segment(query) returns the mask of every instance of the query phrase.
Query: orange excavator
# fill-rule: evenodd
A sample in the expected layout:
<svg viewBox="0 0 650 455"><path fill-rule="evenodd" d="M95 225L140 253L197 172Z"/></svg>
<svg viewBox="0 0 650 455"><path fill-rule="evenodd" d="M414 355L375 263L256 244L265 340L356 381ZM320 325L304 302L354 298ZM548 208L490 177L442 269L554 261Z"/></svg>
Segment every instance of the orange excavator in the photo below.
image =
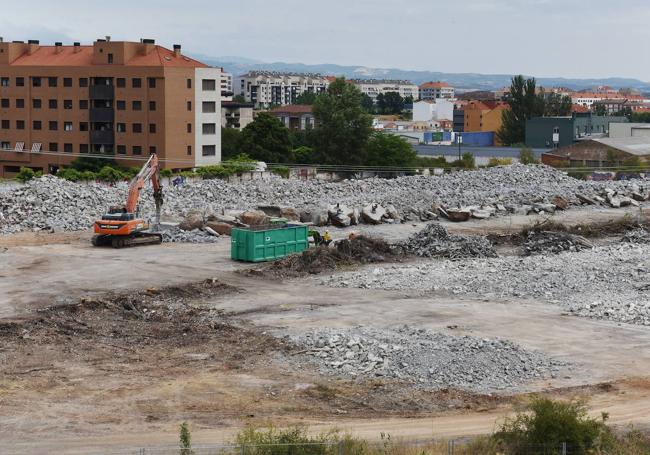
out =
<svg viewBox="0 0 650 455"><path fill-rule="evenodd" d="M152 183L156 212L155 226L158 227L160 220L160 214L163 198L158 157L154 152L136 176L130 181L127 201L125 207L110 207L108 213L94 223L94 230L95 234L92 239L92 245L97 246L103 246L110 245L114 248L121 248L129 246L151 244L160 244L162 240L162 234L149 231L150 226L145 220L139 217L138 209L138 201L142 190L148 181Z"/></svg>

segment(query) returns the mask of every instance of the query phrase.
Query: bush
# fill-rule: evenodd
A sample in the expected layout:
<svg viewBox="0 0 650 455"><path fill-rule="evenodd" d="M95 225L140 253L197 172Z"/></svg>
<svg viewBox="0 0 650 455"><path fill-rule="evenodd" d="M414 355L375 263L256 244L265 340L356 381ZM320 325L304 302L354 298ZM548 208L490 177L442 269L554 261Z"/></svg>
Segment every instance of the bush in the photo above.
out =
<svg viewBox="0 0 650 455"><path fill-rule="evenodd" d="M171 169L161 169L160 172L161 177L165 177L167 178L172 177L173 173L172 173Z"/></svg>
<svg viewBox="0 0 650 455"><path fill-rule="evenodd" d="M456 160L450 164L453 167L457 167L465 169L474 169L476 166L474 157L471 153L467 152L462 154L461 160Z"/></svg>
<svg viewBox="0 0 650 455"><path fill-rule="evenodd" d="M103 166L97 175L98 179L105 182L112 183L117 182L126 178L125 174L121 171L112 167L108 166Z"/></svg>
<svg viewBox="0 0 650 455"><path fill-rule="evenodd" d="M191 444L191 436L187 422L183 422L180 426L179 440L180 448L180 455L193 455Z"/></svg>
<svg viewBox="0 0 650 455"><path fill-rule="evenodd" d="M19 172L16 176L15 178L20 182L24 183L34 178L38 178L38 177L42 176L42 171L36 171L36 173L33 169L25 167L21 167Z"/></svg>
<svg viewBox="0 0 650 455"><path fill-rule="evenodd" d="M448 168L451 166L444 157L423 157L417 156L414 164L418 167L431 168Z"/></svg>
<svg viewBox="0 0 650 455"><path fill-rule="evenodd" d="M70 166L77 170L82 172L85 171L100 172L102 168L107 166L114 168L118 168L117 162L111 157L107 156L106 158L84 157L79 157L72 161Z"/></svg>
<svg viewBox="0 0 650 455"><path fill-rule="evenodd" d="M290 170L288 167L282 166L278 166L280 167L275 167L270 170L272 173L286 179L289 178L290 174Z"/></svg>
<svg viewBox="0 0 650 455"><path fill-rule="evenodd" d="M524 147L520 149L519 160L520 163L525 165L534 164L539 164L539 162L536 158L533 152L530 148L526 147Z"/></svg>
<svg viewBox="0 0 650 455"><path fill-rule="evenodd" d="M300 164L311 164L314 158L313 149L307 146L301 146L293 149L293 154L295 163Z"/></svg>
<svg viewBox="0 0 650 455"><path fill-rule="evenodd" d="M510 158L490 158L487 167L504 166L511 165L512 163L512 159Z"/></svg>
<svg viewBox="0 0 650 455"><path fill-rule="evenodd" d="M83 179L83 175L84 174L73 168L64 168L58 170L56 176L60 178L75 182L79 181ZM89 170L85 172L90 172Z"/></svg>

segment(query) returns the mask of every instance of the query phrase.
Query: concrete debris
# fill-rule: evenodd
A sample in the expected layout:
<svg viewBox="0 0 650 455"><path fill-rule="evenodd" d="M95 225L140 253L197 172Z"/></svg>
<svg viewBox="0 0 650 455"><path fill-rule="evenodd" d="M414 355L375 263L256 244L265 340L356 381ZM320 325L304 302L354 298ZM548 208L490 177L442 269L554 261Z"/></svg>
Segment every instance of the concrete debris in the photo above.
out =
<svg viewBox="0 0 650 455"><path fill-rule="evenodd" d="M168 227L161 230L163 238L163 242L168 243L213 243L219 241L219 234L216 232L210 233L207 229L211 230L213 229L208 228L204 231L199 229L187 230L180 229L179 227Z"/></svg>
<svg viewBox="0 0 650 455"><path fill-rule="evenodd" d="M487 238L480 236L451 235L440 223L431 223L423 229L409 238L402 246L408 252L423 257L439 257L455 259L473 257L496 257L497 254L493 246Z"/></svg>
<svg viewBox="0 0 650 455"><path fill-rule="evenodd" d="M621 239L622 242L642 244L646 244L650 243L650 234L647 230L642 228L639 228L626 232Z"/></svg>
<svg viewBox="0 0 650 455"><path fill-rule="evenodd" d="M557 196L572 204L588 204L619 205L645 198L649 189L633 181L584 181L575 179L558 170L542 165L513 165L468 171L459 171L439 176L413 176L390 179L377 178L331 182L315 180L271 179L232 184L222 180L206 180L177 187L164 187L163 219L181 221L195 209L205 214L214 213L228 214L232 211L242 212L259 206L286 207L285 215L294 220L299 213L301 219L322 226L324 218L321 208L337 204L347 207L350 224L354 224L355 214L365 207L377 205L388 213L380 222L431 220L448 208L456 208L464 212L458 217L469 218L466 207L476 207L478 218L486 215L480 210L493 210L500 214L526 213L531 210L549 213L544 204L558 207ZM27 231L57 230L66 231L87 229L108 207L124 204L128 188L124 182L111 186L94 183L71 183L49 175L0 193L0 233ZM155 212L150 189L145 189L141 202L141 216L150 220ZM371 213L363 217L373 223L378 219ZM347 225L344 218L340 224Z"/></svg>
<svg viewBox="0 0 650 455"><path fill-rule="evenodd" d="M650 255L650 244L621 242L613 245L595 247L578 252L566 252L550 255L535 255L524 257L509 256L500 258L431 261L407 265L387 265L377 266L372 270L362 270L320 279L321 283L329 286L385 289L421 293L439 292L457 295L499 299L510 298L526 300L533 299L559 305L575 315L598 319L650 326L650 269L647 259Z"/></svg>
<svg viewBox="0 0 650 455"><path fill-rule="evenodd" d="M383 218L388 218L388 214L386 210L379 204L374 203L365 206L362 211L361 214L362 219L368 224L379 224L385 219Z"/></svg>
<svg viewBox="0 0 650 455"><path fill-rule="evenodd" d="M191 211L179 225L180 230L189 231L200 229L204 226L204 217L202 212L197 210Z"/></svg>
<svg viewBox="0 0 650 455"><path fill-rule="evenodd" d="M552 202L558 210L567 210L569 206L569 201L565 198L561 196L557 195L552 200Z"/></svg>
<svg viewBox="0 0 650 455"><path fill-rule="evenodd" d="M567 365L549 359L540 353L525 350L509 341L498 339L477 338L468 336L453 336L405 326L393 330L361 327L344 330L329 329L310 332L288 338L307 351L301 355L315 364L321 373L361 379L385 378L404 381L424 390L459 389L480 393L486 393L496 390L515 390L527 382L555 376Z"/></svg>
<svg viewBox="0 0 650 455"><path fill-rule="evenodd" d="M554 253L555 254L565 251L570 251L574 252L589 248L593 248L593 244L583 237L563 232L551 231L531 231L526 238L523 245L525 255Z"/></svg>

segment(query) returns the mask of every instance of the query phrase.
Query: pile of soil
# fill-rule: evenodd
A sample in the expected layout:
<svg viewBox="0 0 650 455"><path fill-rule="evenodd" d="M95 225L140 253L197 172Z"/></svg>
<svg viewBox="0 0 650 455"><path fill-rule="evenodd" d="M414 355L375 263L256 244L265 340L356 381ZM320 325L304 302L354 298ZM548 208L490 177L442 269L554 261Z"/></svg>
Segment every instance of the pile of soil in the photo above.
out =
<svg viewBox="0 0 650 455"><path fill-rule="evenodd" d="M292 255L264 266L260 269L248 270L243 272L252 275L259 275L270 278L291 278L334 271L342 267L363 264L385 262L389 260L397 260L401 258L403 252L381 239L361 235L355 237L351 240L342 240L330 247L322 246L308 249L299 254Z"/></svg>

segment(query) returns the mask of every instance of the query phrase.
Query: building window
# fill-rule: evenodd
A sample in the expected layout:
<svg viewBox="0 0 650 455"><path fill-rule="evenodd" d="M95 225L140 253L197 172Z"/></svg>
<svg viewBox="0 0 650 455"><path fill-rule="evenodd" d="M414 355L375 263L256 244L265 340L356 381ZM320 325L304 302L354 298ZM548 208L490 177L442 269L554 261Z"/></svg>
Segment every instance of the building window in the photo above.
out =
<svg viewBox="0 0 650 455"><path fill-rule="evenodd" d="M72 87L72 78L66 77L64 78L63 79L63 86L66 87Z"/></svg>
<svg viewBox="0 0 650 455"><path fill-rule="evenodd" d="M125 78L117 78L116 81L116 86L119 88L123 88L126 86L126 82Z"/></svg>
<svg viewBox="0 0 650 455"><path fill-rule="evenodd" d="M126 108L126 102L123 100L117 100L116 102L116 106L117 110L125 110Z"/></svg>
<svg viewBox="0 0 650 455"><path fill-rule="evenodd" d="M142 105L141 101L133 101L132 104L132 110L135 111L139 111L142 109Z"/></svg>
<svg viewBox="0 0 650 455"><path fill-rule="evenodd" d="M79 109L82 110L87 110L88 108L88 100L79 100Z"/></svg>
<svg viewBox="0 0 650 455"><path fill-rule="evenodd" d="M73 153L73 145L70 143L64 143L64 147L63 151L66 153Z"/></svg>
<svg viewBox="0 0 650 455"><path fill-rule="evenodd" d="M193 124L189 123L187 125L187 133L191 133L192 131L192 125Z"/></svg>
<svg viewBox="0 0 650 455"><path fill-rule="evenodd" d="M202 124L202 134L205 135L212 135L216 134L216 124L214 123L206 123Z"/></svg>
<svg viewBox="0 0 650 455"><path fill-rule="evenodd" d="M50 121L49 124L49 129L50 131L54 131L58 130L58 122L56 121Z"/></svg>
<svg viewBox="0 0 650 455"><path fill-rule="evenodd" d="M215 156L216 154L216 146L214 145L203 145L202 148L202 155L205 156Z"/></svg>
<svg viewBox="0 0 650 455"><path fill-rule="evenodd" d="M9 78L7 77L3 77L1 78L0 79L0 86L5 87L9 87Z"/></svg>
<svg viewBox="0 0 650 455"><path fill-rule="evenodd" d="M10 120L1 120L0 125L1 128L4 129L10 129Z"/></svg>
<svg viewBox="0 0 650 455"><path fill-rule="evenodd" d="M126 124L124 123L117 123L116 126L116 132L121 133L125 133L126 131Z"/></svg>
<svg viewBox="0 0 650 455"><path fill-rule="evenodd" d="M36 130L41 130L42 128L42 122L40 121L34 120L33 123L33 129Z"/></svg>
<svg viewBox="0 0 650 455"><path fill-rule="evenodd" d="M49 143L48 147L49 151L56 152L58 152L58 143Z"/></svg>
<svg viewBox="0 0 650 455"><path fill-rule="evenodd" d="M125 155L126 153L126 146L124 145L117 145L117 154Z"/></svg>
<svg viewBox="0 0 650 455"><path fill-rule="evenodd" d="M133 78L132 81L132 87L135 88L140 88L142 83L141 79L139 78Z"/></svg>
<svg viewBox="0 0 650 455"><path fill-rule="evenodd" d="M80 122L79 125L79 131L85 132L88 131L88 123L86 122Z"/></svg>
<svg viewBox="0 0 650 455"><path fill-rule="evenodd" d="M25 122L22 120L17 120L16 123L16 129L20 130L24 130L25 128Z"/></svg>
<svg viewBox="0 0 650 455"><path fill-rule="evenodd" d="M142 131L142 125L139 123L135 123L132 125L132 129L133 133L141 133Z"/></svg>
<svg viewBox="0 0 650 455"><path fill-rule="evenodd" d="M16 108L24 108L25 106L25 100L23 99L16 99Z"/></svg>
<svg viewBox="0 0 650 455"><path fill-rule="evenodd" d="M72 122L64 122L64 131L73 131L73 126Z"/></svg>
<svg viewBox="0 0 650 455"><path fill-rule="evenodd" d="M202 102L202 112L205 113L215 113L216 111L216 102L212 101L206 101Z"/></svg>
<svg viewBox="0 0 650 455"><path fill-rule="evenodd" d="M156 151L156 146L150 146L149 149L149 153L151 154L156 153L157 149Z"/></svg>
<svg viewBox="0 0 650 455"><path fill-rule="evenodd" d="M216 89L216 80L212 79L203 79L202 82L202 90L205 91L215 91Z"/></svg>
<svg viewBox="0 0 650 455"><path fill-rule="evenodd" d="M35 87L41 87L41 78L39 77L32 77L32 86Z"/></svg>
<svg viewBox="0 0 650 455"><path fill-rule="evenodd" d="M149 110L152 111L156 111L156 102L154 101L150 101L149 104Z"/></svg>
<svg viewBox="0 0 650 455"><path fill-rule="evenodd" d="M19 87L23 87L25 85L24 81L24 77L16 77L16 86Z"/></svg>
<svg viewBox="0 0 650 455"><path fill-rule="evenodd" d="M141 155L141 146L133 146L132 149L132 154L135 155Z"/></svg>
<svg viewBox="0 0 650 455"><path fill-rule="evenodd" d="M149 126L149 133L154 134L156 133L156 124L154 123L150 123Z"/></svg>
<svg viewBox="0 0 650 455"><path fill-rule="evenodd" d="M113 55L112 53L108 53L107 57L108 63L109 64L113 64Z"/></svg>
<svg viewBox="0 0 650 455"><path fill-rule="evenodd" d="M0 141L0 149L5 150L9 150L11 149L11 145L10 142L6 141L2 141L1 143Z"/></svg>
<svg viewBox="0 0 650 455"><path fill-rule="evenodd" d="M192 88L192 79L187 79L187 88L190 89Z"/></svg>
<svg viewBox="0 0 650 455"><path fill-rule="evenodd" d="M88 87L88 78L80 78L79 81L79 87Z"/></svg>
<svg viewBox="0 0 650 455"><path fill-rule="evenodd" d="M32 105L33 109L40 109L42 105L42 103L40 99L33 99L32 101Z"/></svg>
<svg viewBox="0 0 650 455"><path fill-rule="evenodd" d="M151 88L156 88L156 79L151 77L149 78L148 79L148 87Z"/></svg>
<svg viewBox="0 0 650 455"><path fill-rule="evenodd" d="M192 155L192 147L193 146L189 145L187 147L187 155L190 156Z"/></svg>
<svg viewBox="0 0 650 455"><path fill-rule="evenodd" d="M72 100L64 100L63 106L65 110L70 110L73 108L73 104Z"/></svg>
<svg viewBox="0 0 650 455"><path fill-rule="evenodd" d="M82 153L87 153L89 152L89 148L88 144L80 144L79 148L79 152Z"/></svg>
<svg viewBox="0 0 650 455"><path fill-rule="evenodd" d="M187 101L187 110L191 112L192 110L192 103L191 101Z"/></svg>
<svg viewBox="0 0 650 455"><path fill-rule="evenodd" d="M58 105L58 103L56 99L50 99L48 104L50 109L57 109Z"/></svg>
<svg viewBox="0 0 650 455"><path fill-rule="evenodd" d="M3 108L9 108L10 106L10 102L8 98L2 98L0 101L0 107Z"/></svg>

